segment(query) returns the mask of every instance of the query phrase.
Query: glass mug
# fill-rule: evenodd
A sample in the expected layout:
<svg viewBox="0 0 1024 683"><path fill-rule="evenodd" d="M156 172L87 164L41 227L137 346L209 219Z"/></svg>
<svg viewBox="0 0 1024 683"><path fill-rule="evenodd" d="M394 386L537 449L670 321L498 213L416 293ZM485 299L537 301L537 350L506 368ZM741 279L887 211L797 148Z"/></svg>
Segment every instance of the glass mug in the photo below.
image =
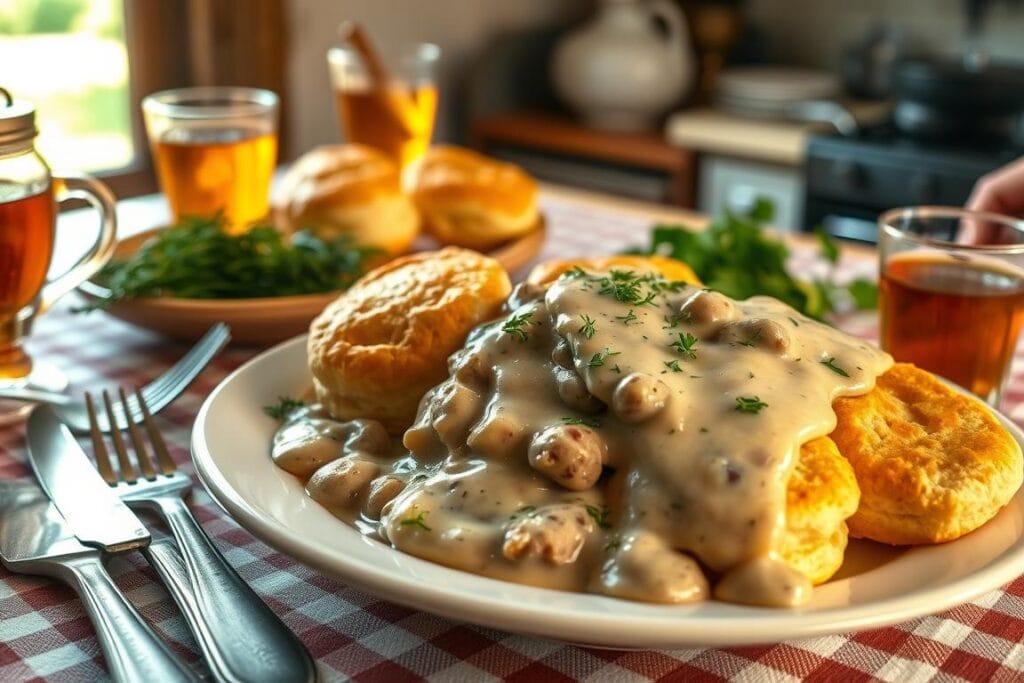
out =
<svg viewBox="0 0 1024 683"><path fill-rule="evenodd" d="M435 78L435 72L441 49L434 44L422 43L407 46L392 54L382 55L392 79L386 84L374 84L362 55L350 45L335 46L329 49L327 56L341 127L347 141L375 147L392 157L402 168L419 158L429 147L434 127L438 96Z"/></svg>
<svg viewBox="0 0 1024 683"><path fill-rule="evenodd" d="M85 175L66 175L54 177L47 165L34 148L34 109L26 103L12 100L6 90L0 89L0 113L0 385L35 386L61 389L67 383L50 368L34 368L22 345L34 319L61 297L98 272L113 254L116 231L115 199L105 185ZM71 199L87 201L101 214L101 226L96 240L69 270L52 280L47 275L54 249L57 204Z"/></svg>
<svg viewBox="0 0 1024 683"><path fill-rule="evenodd" d="M952 207L917 207L890 210L879 218L881 346L899 361L912 362L967 389L996 407L1014 355L1024 316L1024 221L995 214L974 212ZM966 227L985 237L991 243L976 245L956 242Z"/></svg>
<svg viewBox="0 0 1024 683"><path fill-rule="evenodd" d="M271 180L277 157L277 131L279 100L276 94L267 90L237 87L195 87L158 92L145 97L142 104L145 123L160 185L169 202L175 221L187 216L210 217L220 212L225 215L227 231L238 234L245 232L250 224L266 217L270 210L269 197Z"/></svg>

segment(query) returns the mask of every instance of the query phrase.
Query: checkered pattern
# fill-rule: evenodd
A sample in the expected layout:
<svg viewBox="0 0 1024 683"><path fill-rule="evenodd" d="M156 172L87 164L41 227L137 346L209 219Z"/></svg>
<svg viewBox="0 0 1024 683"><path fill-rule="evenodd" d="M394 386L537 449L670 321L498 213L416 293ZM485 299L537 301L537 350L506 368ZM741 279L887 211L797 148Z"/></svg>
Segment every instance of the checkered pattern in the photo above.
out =
<svg viewBox="0 0 1024 683"><path fill-rule="evenodd" d="M885 629L753 647L667 651L619 651L583 648L462 624L389 603L330 580L266 546L239 527L197 485L191 505L204 528L244 578L294 630L311 651L325 680L399 681L419 679L553 681L580 679L599 681L652 680L869 680L903 681L946 680L1020 680L1024 672L1024 578L952 610ZM44 579L9 574L0 567L0 681L36 679L73 682L107 678L104 663L90 624L76 598L68 589ZM41 318L29 345L34 356L60 364L77 387L141 383L159 374L184 352L184 348L98 313L74 317L65 306ZM550 234L542 259L613 251L645 240L649 221L639 214L549 198L545 204ZM119 586L174 649L203 672L194 644L172 602L140 555L113 558L109 566ZM252 351L232 350L220 356L187 393L160 415L176 461L191 474L188 452L189 428L203 399L226 374L252 355ZM0 478L27 477L22 425L0 430ZM1018 365L1008 390L1008 413L1024 422L1024 373ZM874 272L871 259L852 259L840 265L842 276ZM843 323L851 332L874 336L874 320L862 316ZM792 262L798 272L809 273L817 266L810 251L799 249Z"/></svg>

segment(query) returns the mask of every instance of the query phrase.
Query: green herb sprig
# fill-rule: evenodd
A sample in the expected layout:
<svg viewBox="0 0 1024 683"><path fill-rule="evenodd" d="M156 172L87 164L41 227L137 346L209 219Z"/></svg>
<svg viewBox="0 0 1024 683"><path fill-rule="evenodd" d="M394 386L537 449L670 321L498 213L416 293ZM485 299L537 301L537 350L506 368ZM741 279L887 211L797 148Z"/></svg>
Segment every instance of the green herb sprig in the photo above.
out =
<svg viewBox="0 0 1024 683"><path fill-rule="evenodd" d="M519 315L514 315L508 318L502 326L501 330L512 335L519 341L524 342L528 340L528 334L525 328L532 324L533 310Z"/></svg>
<svg viewBox="0 0 1024 683"><path fill-rule="evenodd" d="M581 318L583 321L583 325L578 329L578 333L590 340L594 335L596 331L595 324L596 321L585 314L581 314Z"/></svg>
<svg viewBox="0 0 1024 683"><path fill-rule="evenodd" d="M757 395L752 397L736 397L734 409L739 412L758 414L763 408L769 407L767 403L761 401Z"/></svg>
<svg viewBox="0 0 1024 683"><path fill-rule="evenodd" d="M433 529L425 523L425 512L421 512L415 517L411 517L400 520L400 524L405 527L416 526L426 531L430 531Z"/></svg>
<svg viewBox="0 0 1024 683"><path fill-rule="evenodd" d="M859 309L877 308L877 285L869 280L859 279L844 286L835 284L832 271L826 279L804 281L793 277L785 266L790 252L782 242L770 236L763 228L774 218L774 206L768 199L759 198L750 212L743 214L726 211L715 219L707 229L698 231L675 225L657 225L652 229L650 246L630 253L657 254L674 258L688 264L707 287L736 299L745 299L755 295L768 295L781 300L809 317L819 320L847 301ZM839 258L839 247L825 232L817 232L823 258L834 267Z"/></svg>
<svg viewBox="0 0 1024 683"><path fill-rule="evenodd" d="M300 408L305 407L306 403L301 400L285 396L279 396L277 403L269 405L263 406L262 410L265 414L274 419L281 421L285 420L291 413Z"/></svg>
<svg viewBox="0 0 1024 683"><path fill-rule="evenodd" d="M850 377L849 373L841 367L836 364L836 359L833 357L827 358L829 359L818 361L823 365L828 368L835 373L844 377Z"/></svg>
<svg viewBox="0 0 1024 683"><path fill-rule="evenodd" d="M678 339L669 345L683 356L693 359L697 358L696 344L698 340L695 336L689 333L677 333Z"/></svg>
<svg viewBox="0 0 1024 683"><path fill-rule="evenodd" d="M179 298L212 299L258 298L310 294L346 289L366 270L369 260L378 250L355 245L348 236L325 241L306 231L295 233L288 239L271 225L256 225L244 234L234 235L226 233L223 215L210 218L187 218L148 241L131 258L109 262L95 278L96 283L108 289L109 295L78 310L104 308L119 300L165 296Z"/></svg>

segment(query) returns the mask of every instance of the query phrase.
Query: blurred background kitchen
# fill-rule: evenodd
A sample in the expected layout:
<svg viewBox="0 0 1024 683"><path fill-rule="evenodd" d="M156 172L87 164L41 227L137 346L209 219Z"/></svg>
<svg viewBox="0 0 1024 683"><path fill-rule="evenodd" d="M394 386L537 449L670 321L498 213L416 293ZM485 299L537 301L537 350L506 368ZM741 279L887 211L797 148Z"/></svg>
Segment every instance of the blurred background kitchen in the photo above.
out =
<svg viewBox="0 0 1024 683"><path fill-rule="evenodd" d="M417 41L434 42L442 51L437 79L439 106L433 140L467 144L518 163L541 179L714 213L724 208L747 210L759 194L775 201L777 227L803 231L820 225L836 236L874 242L876 215L894 205L963 204L976 178L1024 153L1024 6L1019 0L589 0L492 2L486 0L378 1L283 0L0 0L0 83L38 107L41 151L54 167L86 170L105 177L121 198L157 190L138 107L141 97L156 90L192 85L232 84L266 87L282 95L281 159L284 163L316 145L341 139L326 55L341 19L355 19L366 27L382 50Z"/></svg>

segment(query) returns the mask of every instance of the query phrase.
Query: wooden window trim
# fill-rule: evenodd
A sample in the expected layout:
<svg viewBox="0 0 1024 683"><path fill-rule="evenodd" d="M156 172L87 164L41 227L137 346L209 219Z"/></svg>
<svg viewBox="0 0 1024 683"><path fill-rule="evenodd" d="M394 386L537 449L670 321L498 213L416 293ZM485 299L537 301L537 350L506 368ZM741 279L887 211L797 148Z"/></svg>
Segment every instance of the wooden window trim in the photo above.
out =
<svg viewBox="0 0 1024 683"><path fill-rule="evenodd" d="M160 90L197 85L237 85L268 88L278 93L282 100L281 129L283 134L286 119L284 77L287 26L284 0L124 0L125 41L129 62L129 86L133 142L136 153L135 161L127 167L98 174L120 199L158 191L141 112L141 101L146 95ZM278 156L287 159L283 149Z"/></svg>

